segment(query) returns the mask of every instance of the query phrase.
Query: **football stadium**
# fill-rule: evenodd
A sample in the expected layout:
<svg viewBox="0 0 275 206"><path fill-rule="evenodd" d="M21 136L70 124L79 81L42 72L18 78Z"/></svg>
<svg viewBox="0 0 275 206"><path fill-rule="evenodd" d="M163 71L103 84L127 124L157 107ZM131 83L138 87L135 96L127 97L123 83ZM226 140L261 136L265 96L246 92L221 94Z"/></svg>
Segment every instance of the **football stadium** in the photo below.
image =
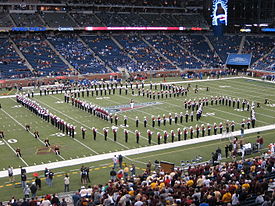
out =
<svg viewBox="0 0 275 206"><path fill-rule="evenodd" d="M92 0L1 0L0 5L0 134L0 205L21 206L71 205L76 206L98 205L139 206L145 205L222 206L275 206L275 7L275 0Z"/></svg>

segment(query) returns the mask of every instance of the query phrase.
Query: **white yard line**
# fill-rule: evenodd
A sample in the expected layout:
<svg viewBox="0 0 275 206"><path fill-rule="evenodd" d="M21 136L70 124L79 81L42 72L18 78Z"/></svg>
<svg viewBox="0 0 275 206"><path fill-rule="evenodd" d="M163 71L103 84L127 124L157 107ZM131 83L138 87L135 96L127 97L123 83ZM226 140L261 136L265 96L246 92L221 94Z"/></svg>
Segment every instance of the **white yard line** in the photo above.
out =
<svg viewBox="0 0 275 206"><path fill-rule="evenodd" d="M99 161L104 160L111 160L114 155L130 156L135 155L151 152L165 150L170 148L174 148L182 146L212 141L215 140L228 139L229 137L238 136L240 135L240 131L235 131L227 135L221 134L209 136L201 138L197 138L179 141L172 143L163 144L144 147L127 150L110 153L97 155L86 157L63 161L55 162L39 165L34 166L26 167L27 172L30 173L39 171L43 171L46 168L53 169L70 166L82 164ZM262 132L275 129L275 124L265 126L243 130L245 135L260 132ZM8 177L7 171L0 171L0 177ZM18 168L14 170L14 175L20 174L21 170Z"/></svg>
<svg viewBox="0 0 275 206"><path fill-rule="evenodd" d="M4 138L2 138L2 139L9 148L16 154L16 152ZM0 111L3 111L6 115L15 120L11 115L7 113L4 109L0 109ZM27 166L29 166L25 160L21 157L18 158Z"/></svg>

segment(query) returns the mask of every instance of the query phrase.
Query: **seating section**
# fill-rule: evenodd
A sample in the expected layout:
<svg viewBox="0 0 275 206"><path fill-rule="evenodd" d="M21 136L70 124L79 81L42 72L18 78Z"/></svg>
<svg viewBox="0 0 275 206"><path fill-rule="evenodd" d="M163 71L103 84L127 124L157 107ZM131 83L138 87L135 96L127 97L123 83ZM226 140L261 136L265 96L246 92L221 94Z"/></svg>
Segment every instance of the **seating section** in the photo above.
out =
<svg viewBox="0 0 275 206"><path fill-rule="evenodd" d="M109 13L103 12L105 13L97 13L96 16L102 21L104 25L109 26L127 26L127 23L118 15L114 13Z"/></svg>
<svg viewBox="0 0 275 206"><path fill-rule="evenodd" d="M78 38L72 35L69 36L61 35L58 37L52 37L47 39L55 46L55 47L60 54L76 69L81 73L83 74L92 73L103 73L107 72L105 66L101 63L95 58L94 58L92 54Z"/></svg>
<svg viewBox="0 0 275 206"><path fill-rule="evenodd" d="M107 36L102 35L100 36L83 36L82 38L93 50L108 66L112 68L113 71L118 71L118 67L122 67L124 68L131 69L136 66L132 59L130 59L127 55L125 51L121 50L111 38Z"/></svg>
<svg viewBox="0 0 275 206"><path fill-rule="evenodd" d="M0 45L1 43L0 52L0 79L4 79L9 78L13 79L14 78L23 78L28 77L32 75L31 71L25 66L24 60L19 57L12 45L8 40L7 38L0 38Z"/></svg>
<svg viewBox="0 0 275 206"><path fill-rule="evenodd" d="M96 14L90 14L76 13L72 13L71 15L79 25L79 26L83 27L90 26L104 26L104 24L94 15Z"/></svg>
<svg viewBox="0 0 275 206"><path fill-rule="evenodd" d="M10 18L7 13L0 13L0 23L1 27L12 27L14 26Z"/></svg>
<svg viewBox="0 0 275 206"><path fill-rule="evenodd" d="M271 49L275 46L274 41L275 43L275 39L274 37L266 36L247 36L246 39L242 53L250 53L252 54L252 58L251 63L252 64L256 61L262 57L267 53L271 51Z"/></svg>
<svg viewBox="0 0 275 206"><path fill-rule="evenodd" d="M130 54L137 60L138 64L138 68L133 69L128 71L140 71L161 70L166 70L177 69L173 66L158 53L152 48L147 45L140 37L133 35L122 35L116 37L118 40L129 54Z"/></svg>
<svg viewBox="0 0 275 206"><path fill-rule="evenodd" d="M136 13L119 13L118 16L126 22L127 22L127 26L134 26L138 27L139 26L151 26L149 22L148 22L138 14Z"/></svg>
<svg viewBox="0 0 275 206"><path fill-rule="evenodd" d="M226 36L220 37L218 38L212 35L210 36L211 35L207 36L214 47L216 51L221 58L224 64L226 61L227 57L229 53L236 53L238 52L241 40L241 36L236 35L232 36Z"/></svg>
<svg viewBox="0 0 275 206"><path fill-rule="evenodd" d="M39 18L37 14L33 13L34 14L17 13L13 13L9 15L13 18L13 19L17 26L22 27L40 27L45 26L41 19Z"/></svg>
<svg viewBox="0 0 275 206"><path fill-rule="evenodd" d="M173 26L166 18L159 14L153 14L149 13L151 14L140 14L140 16L146 20L151 26Z"/></svg>
<svg viewBox="0 0 275 206"><path fill-rule="evenodd" d="M71 19L67 13L42 13L41 15L42 17L48 25L50 27L78 27L78 25Z"/></svg>
<svg viewBox="0 0 275 206"><path fill-rule="evenodd" d="M43 37L37 36L32 36L28 38L25 38L21 37L14 40L16 44L28 61L33 67L35 69L36 73L39 76L54 75L65 75L71 73L71 72L68 67L56 54L49 46L48 44Z"/></svg>
<svg viewBox="0 0 275 206"><path fill-rule="evenodd" d="M190 51L190 53L194 55L199 58L203 63L204 61L203 67L209 68L212 67L220 67L222 64L217 56L216 57L213 50L212 52L208 44L202 35L172 35L171 37L179 44L185 48Z"/></svg>
<svg viewBox="0 0 275 206"><path fill-rule="evenodd" d="M176 65L180 67L182 69L194 69L201 68L203 64L196 59L187 51L182 48L176 43L171 39L164 35L160 35L156 36L146 36L146 40L157 49L166 57L170 60Z"/></svg>
<svg viewBox="0 0 275 206"><path fill-rule="evenodd" d="M260 70L264 70L268 71L275 72L275 49L273 49L273 51L268 55L259 61L254 65L252 67L253 69Z"/></svg>
<svg viewBox="0 0 275 206"><path fill-rule="evenodd" d="M197 14L194 14L190 15L172 15L173 18L171 18L172 19L175 19L177 23L177 26L192 27L200 27L205 28L209 27L207 22L203 17L202 15ZM169 19L170 20L170 17Z"/></svg>

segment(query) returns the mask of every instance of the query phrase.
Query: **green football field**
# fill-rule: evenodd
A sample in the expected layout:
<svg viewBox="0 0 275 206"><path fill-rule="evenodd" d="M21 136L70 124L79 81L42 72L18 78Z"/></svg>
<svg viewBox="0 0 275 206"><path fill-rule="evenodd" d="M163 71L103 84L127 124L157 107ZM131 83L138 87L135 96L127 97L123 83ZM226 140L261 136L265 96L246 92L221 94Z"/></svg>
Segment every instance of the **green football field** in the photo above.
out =
<svg viewBox="0 0 275 206"><path fill-rule="evenodd" d="M247 111L235 110L231 107L219 105L205 106L203 112L204 116L200 120L176 125L175 123L153 127L151 125L151 116L165 115L183 112L184 115L186 111L183 105L184 99L197 99L205 97L218 96L228 96L234 98L246 99L251 103L252 101L260 103L261 107L256 109L256 127L275 124L275 84L242 78L242 79L219 80L202 82L192 82L190 91L187 97L176 97L160 99L155 100L140 96L132 96L130 90L126 96L124 92L120 96L117 91L115 95L108 95L101 97L89 96L79 98L105 108L113 106L128 105L132 98L136 104L147 103L152 105L118 113L119 119L117 141L113 142L113 136L111 129L113 125L71 105L64 102L64 94L58 94L43 96L36 96L32 98L42 106L48 109L51 113L76 126L76 134L74 139L68 136L64 136L59 130L32 113L28 110L17 103L15 98L6 98L0 99L2 107L0 111L0 130L4 131L5 137L0 143L1 154L0 159L0 166L1 170L6 170L9 165L15 168L22 166L30 166L65 160L67 160L135 148L148 146L147 131L149 129L153 132L152 145L157 144L157 132L161 132L162 136L165 129L169 134L172 129L177 133L177 128L181 128L204 124L210 123L210 124L223 122L225 126L226 120L235 121L236 125L235 130L239 130L241 121L248 118L251 114ZM142 169L148 160L154 161L155 159L172 162L179 166L181 160L192 160L197 156L201 156L203 161L209 160L211 156L211 152L215 150L219 147L223 148L229 140L218 140L205 143L179 147L131 156L126 161L130 163L134 162ZM101 168L92 172L92 176L96 179L93 183L103 183L108 179L109 164L111 164L111 160L98 161L87 166ZM0 178L1 200L6 195L16 193L19 197L22 192L20 188L15 189L12 185L6 186L8 178ZM44 138L49 138L51 145L56 145L60 147L61 155L58 156L44 146ZM274 141L275 130L263 132L265 142L265 146L269 143ZM129 139L126 144L124 137L124 131L123 118L125 114L128 118L128 125L126 128L129 132ZM40 135L40 140L34 138L33 135L25 130L27 123L31 128L31 132L39 131ZM62 191L62 184L54 188L46 188L40 193ZM55 169L56 172L67 172L81 167L77 165L71 167ZM73 189L77 189L80 185L79 180L79 175L75 174ZM257 134L252 134L245 137L249 142L255 142ZM14 151L18 146L21 150L22 154L22 159L17 158ZM93 140L92 127L98 128L97 141ZM108 140L105 141L103 135L103 128L109 128ZM135 130L138 130L141 134L139 144L136 143ZM86 127L86 138L82 139L80 127ZM143 120L146 115L148 120L148 124L147 128L143 128ZM140 123L137 129L135 125L135 119L137 115L139 117ZM270 104L264 105L265 98L270 99ZM197 84L200 91L195 94L194 89ZM176 85L181 85L185 86L190 82L186 81ZM103 176L101 170L107 170ZM167 142L171 142L170 135ZM208 86L210 91L205 91ZM56 181L62 182L62 178ZM151 104L156 101L158 104Z"/></svg>

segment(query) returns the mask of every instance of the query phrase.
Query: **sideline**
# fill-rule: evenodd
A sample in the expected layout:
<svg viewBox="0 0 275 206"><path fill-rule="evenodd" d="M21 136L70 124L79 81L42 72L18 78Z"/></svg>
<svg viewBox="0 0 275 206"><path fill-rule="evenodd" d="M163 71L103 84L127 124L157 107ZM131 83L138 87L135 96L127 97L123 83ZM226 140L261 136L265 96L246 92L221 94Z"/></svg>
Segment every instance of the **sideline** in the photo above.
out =
<svg viewBox="0 0 275 206"><path fill-rule="evenodd" d="M240 131L236 131L228 134L222 134L214 135L206 137L193 139L183 140L179 142L170 143L150 146L121 151L111 153L103 154L96 155L87 157L74 159L70 160L55 162L44 164L26 167L28 173L40 171L44 170L45 168L54 169L64 167L77 165L82 164L104 160L111 159L115 155L129 156L139 154L169 149L170 148L174 148L182 146L205 142L216 140L226 139L231 137L240 135ZM275 129L275 124L254 128L244 130L244 134L249 134L266 131ZM7 171L0 171L0 177L7 177L8 175ZM14 170L14 175L20 174L21 170L18 168Z"/></svg>

